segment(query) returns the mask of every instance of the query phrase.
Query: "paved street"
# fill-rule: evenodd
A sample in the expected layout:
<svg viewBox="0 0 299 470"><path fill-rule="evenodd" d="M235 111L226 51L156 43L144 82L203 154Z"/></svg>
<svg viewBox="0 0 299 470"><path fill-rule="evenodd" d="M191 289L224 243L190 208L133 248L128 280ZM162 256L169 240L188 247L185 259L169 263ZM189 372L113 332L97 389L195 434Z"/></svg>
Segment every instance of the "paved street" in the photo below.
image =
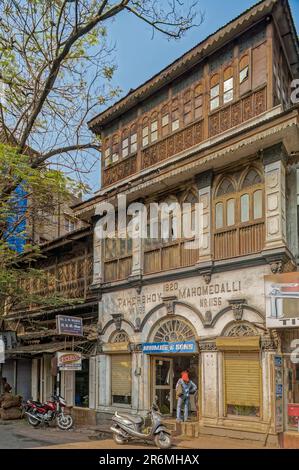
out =
<svg viewBox="0 0 299 470"><path fill-rule="evenodd" d="M6 424L0 424L0 449L48 448L63 449L75 448L90 449L150 449L155 447L151 445L147 445L143 443L133 442L129 445L117 446L112 439L104 436L102 439L96 439L94 431L85 429L66 431L61 431L54 428L33 428L24 421L19 421ZM248 449L263 448L262 444L244 440L219 438L208 436L203 436L195 439L178 437L173 438L174 448L187 449Z"/></svg>

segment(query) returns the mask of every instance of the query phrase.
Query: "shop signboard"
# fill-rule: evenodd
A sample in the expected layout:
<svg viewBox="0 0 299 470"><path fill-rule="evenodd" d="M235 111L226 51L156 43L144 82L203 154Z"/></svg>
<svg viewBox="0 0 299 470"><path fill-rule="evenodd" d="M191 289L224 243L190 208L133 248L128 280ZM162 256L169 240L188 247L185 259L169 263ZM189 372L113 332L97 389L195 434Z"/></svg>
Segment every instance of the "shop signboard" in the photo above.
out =
<svg viewBox="0 0 299 470"><path fill-rule="evenodd" d="M57 352L57 367L58 367L60 371L80 371L82 368L82 357L81 353L69 351L66 351L62 352Z"/></svg>
<svg viewBox="0 0 299 470"><path fill-rule="evenodd" d="M266 324L267 328L290 328L299 327L299 272L291 272L289 273L285 273L265 276L266 317Z"/></svg>
<svg viewBox="0 0 299 470"><path fill-rule="evenodd" d="M83 336L83 321L81 317L75 317L63 315L57 315L56 320L57 330L58 334L73 336Z"/></svg>
<svg viewBox="0 0 299 470"><path fill-rule="evenodd" d="M193 353L197 352L197 347L195 341L188 341L184 342L173 342L151 343L142 343L142 349L143 353L148 354L176 354L174 353L180 354Z"/></svg>

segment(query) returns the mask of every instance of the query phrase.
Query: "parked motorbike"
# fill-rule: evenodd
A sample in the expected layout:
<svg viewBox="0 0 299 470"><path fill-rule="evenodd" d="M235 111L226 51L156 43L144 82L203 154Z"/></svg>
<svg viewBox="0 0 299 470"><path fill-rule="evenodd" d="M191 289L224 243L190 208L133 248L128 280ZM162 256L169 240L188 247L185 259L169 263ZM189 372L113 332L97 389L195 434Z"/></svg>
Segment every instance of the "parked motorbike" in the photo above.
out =
<svg viewBox="0 0 299 470"><path fill-rule="evenodd" d="M29 400L23 405L24 413L27 417L29 424L36 428L39 424L47 425L55 420L59 429L66 430L70 429L73 425L73 417L69 414L65 414L64 410L66 406L66 402L64 398L60 396L51 396L51 399L45 403L41 403L37 401Z"/></svg>
<svg viewBox="0 0 299 470"><path fill-rule="evenodd" d="M170 448L172 444L170 432L162 422L162 417L157 402L156 398L148 415L151 421L151 424L148 429L145 425L145 420L140 416L133 416L122 414L116 412L112 419L113 423L111 429L113 433L114 441L119 445L124 444L132 439L136 439L148 441L149 440L154 441L156 446L161 449L166 449Z"/></svg>

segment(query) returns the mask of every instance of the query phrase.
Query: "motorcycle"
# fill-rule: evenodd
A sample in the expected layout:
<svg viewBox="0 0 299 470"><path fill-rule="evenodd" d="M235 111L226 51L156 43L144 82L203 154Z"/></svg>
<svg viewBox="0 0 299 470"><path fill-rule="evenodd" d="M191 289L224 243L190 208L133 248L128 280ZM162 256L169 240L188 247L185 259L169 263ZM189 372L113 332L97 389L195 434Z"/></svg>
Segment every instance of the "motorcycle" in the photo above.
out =
<svg viewBox="0 0 299 470"><path fill-rule="evenodd" d="M138 439L146 441L153 440L158 448L162 449L166 449L170 448L172 444L170 432L162 422L162 417L157 402L156 398L152 405L150 412L148 413L151 423L148 429L145 425L145 420L140 416L133 416L122 414L116 412L112 419L113 424L110 429L113 433L113 437L115 442L120 445L124 444L133 439Z"/></svg>
<svg viewBox="0 0 299 470"><path fill-rule="evenodd" d="M66 402L64 398L60 396L51 396L51 399L45 403L41 403L37 401L29 400L23 405L24 413L27 417L29 424L35 427L41 424L46 425L55 420L59 428L63 430L69 430L73 425L73 419L71 415L63 413L66 406Z"/></svg>

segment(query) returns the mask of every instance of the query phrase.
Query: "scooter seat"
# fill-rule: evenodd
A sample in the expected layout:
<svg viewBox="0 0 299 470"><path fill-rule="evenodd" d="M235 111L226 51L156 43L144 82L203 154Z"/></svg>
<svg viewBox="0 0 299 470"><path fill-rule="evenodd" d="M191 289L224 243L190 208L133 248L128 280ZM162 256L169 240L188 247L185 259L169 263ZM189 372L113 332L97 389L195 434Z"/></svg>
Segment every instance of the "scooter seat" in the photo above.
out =
<svg viewBox="0 0 299 470"><path fill-rule="evenodd" d="M135 424L141 424L143 422L143 418L142 418L138 416L129 415L123 414L118 414L119 417L127 420L130 421Z"/></svg>

